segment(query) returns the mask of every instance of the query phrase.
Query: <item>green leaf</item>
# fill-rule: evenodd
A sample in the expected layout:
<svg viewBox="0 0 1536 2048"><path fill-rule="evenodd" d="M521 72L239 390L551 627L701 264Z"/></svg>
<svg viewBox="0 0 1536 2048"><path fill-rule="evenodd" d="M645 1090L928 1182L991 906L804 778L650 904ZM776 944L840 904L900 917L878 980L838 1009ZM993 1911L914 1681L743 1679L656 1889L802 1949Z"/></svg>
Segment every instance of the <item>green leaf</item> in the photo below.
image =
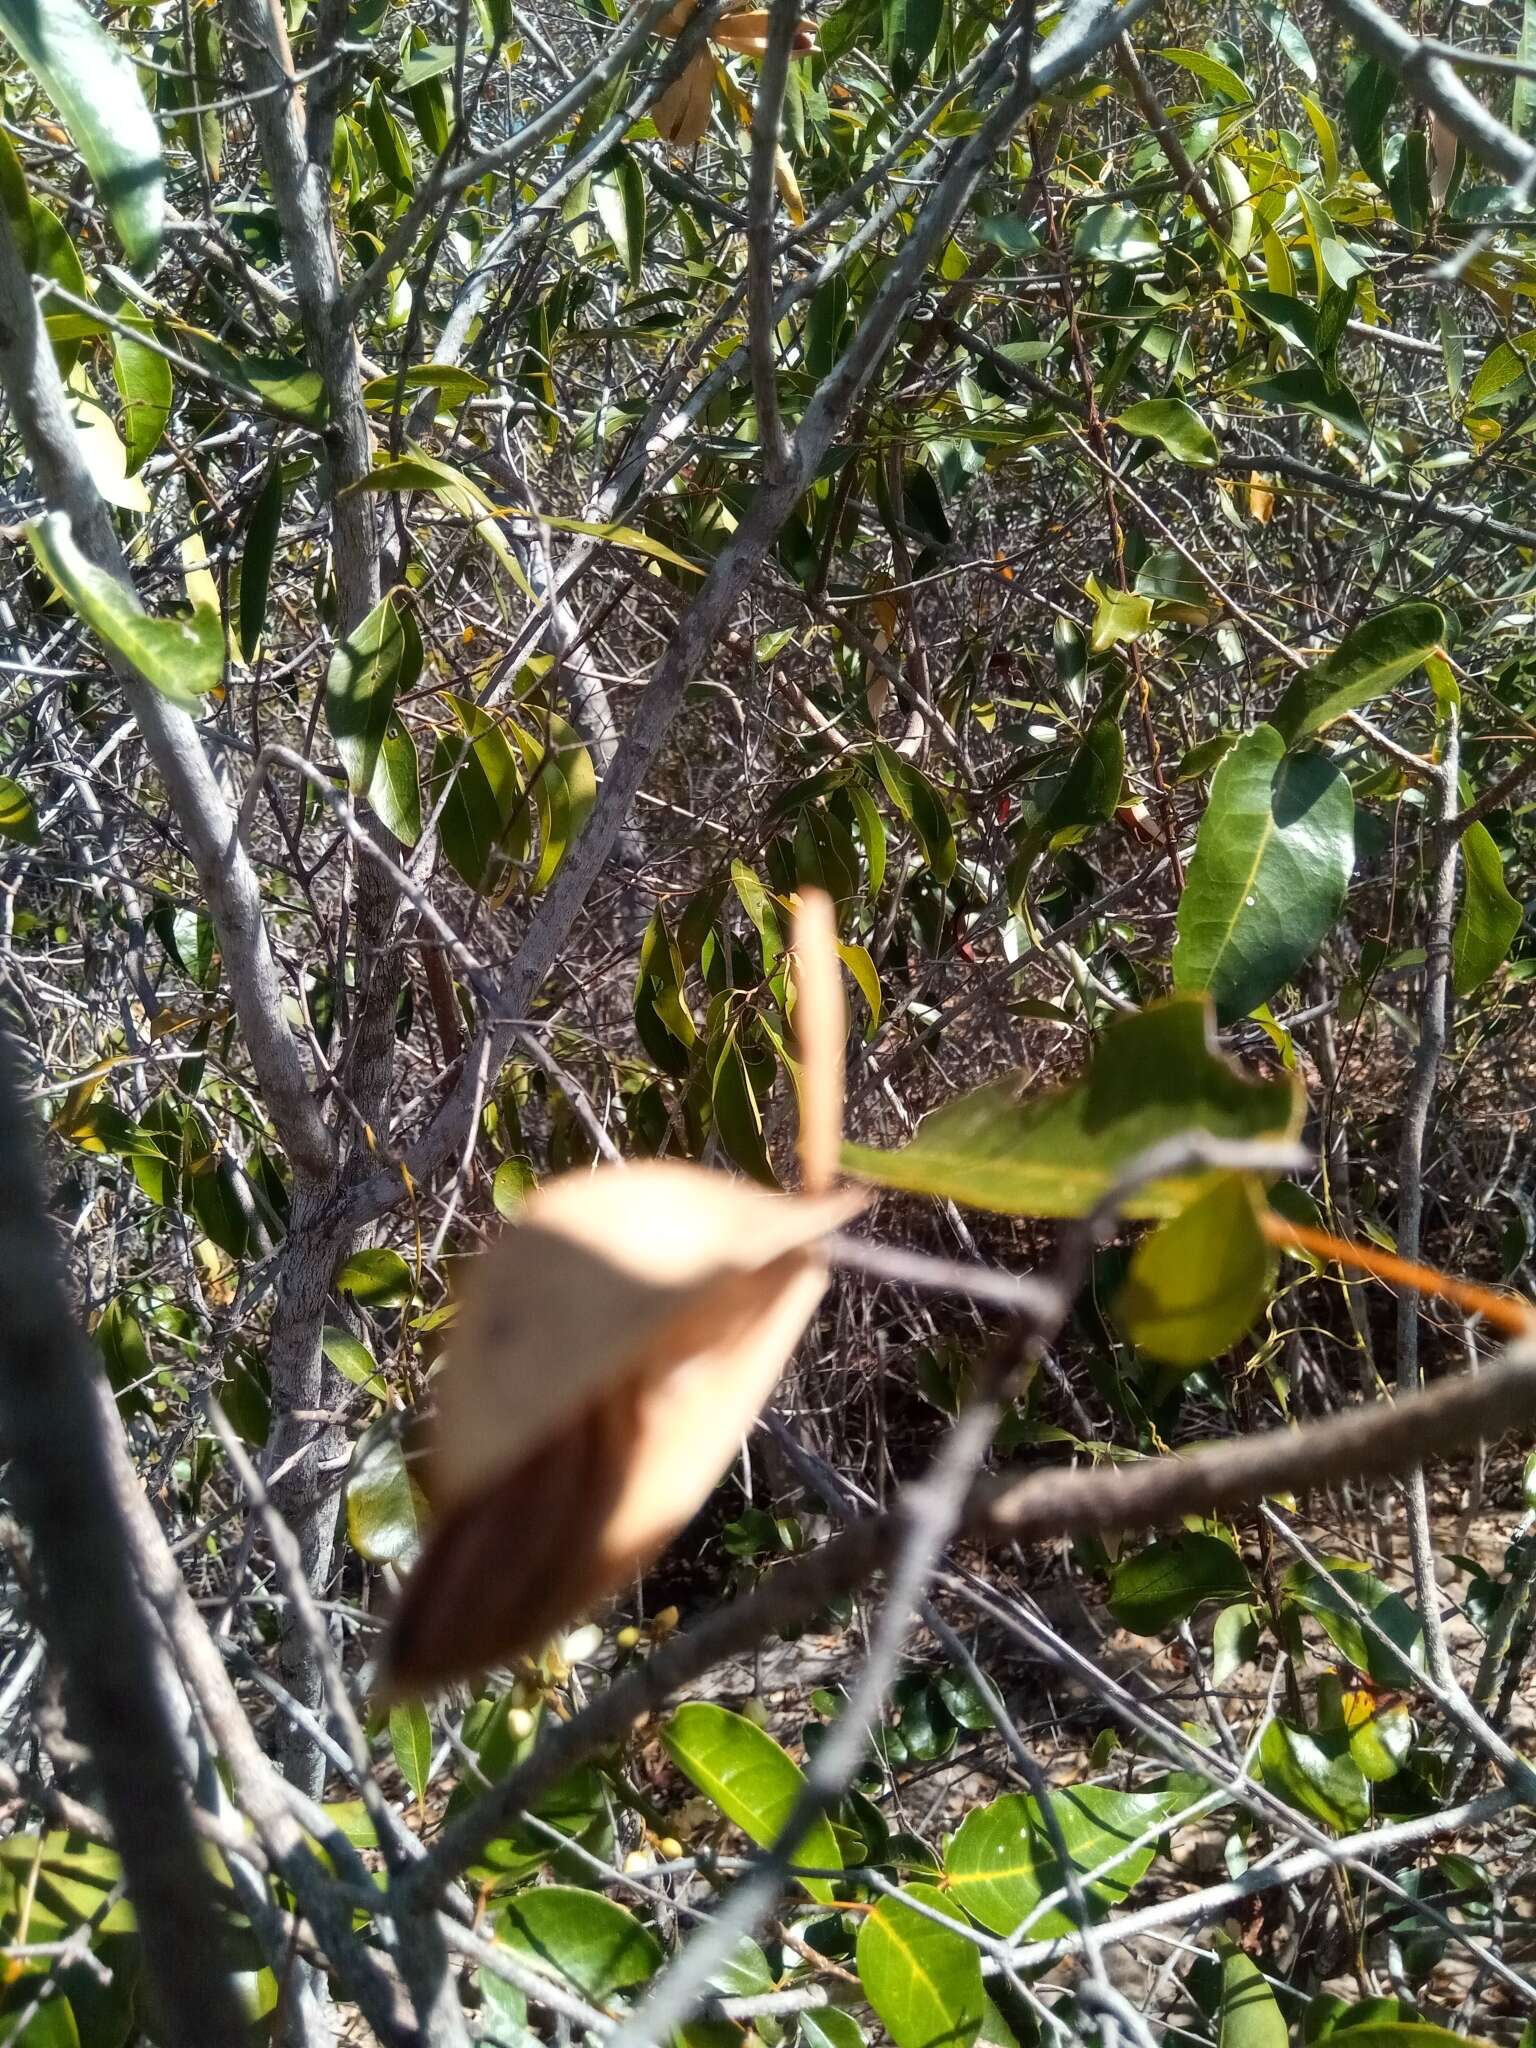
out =
<svg viewBox="0 0 1536 2048"><path fill-rule="evenodd" d="M387 1422L364 1434L354 1452L346 1485L347 1532L353 1548L368 1562L406 1567L419 1556L427 1515L424 1495L408 1471L405 1456L391 1426Z"/></svg>
<svg viewBox="0 0 1536 2048"><path fill-rule="evenodd" d="M1536 355L1536 331L1531 331L1507 341L1501 341L1484 356L1468 388L1466 405L1469 412L1487 409L1518 385L1524 394L1531 390L1530 378L1532 358Z"/></svg>
<svg viewBox="0 0 1536 2048"><path fill-rule="evenodd" d="M555 1970L588 2000L605 2001L616 1992L647 1981L661 1964L661 1950L653 1935L626 1909L596 1892L570 1886L550 1885L527 1890L508 1902L499 1919L499 1937L518 1954L546 1970Z"/></svg>
<svg viewBox="0 0 1536 2048"><path fill-rule="evenodd" d="M1108 205L1093 209L1085 216L1074 237L1073 254L1079 261L1110 264L1143 264L1155 261L1161 256L1161 239L1155 223L1145 214L1124 205Z"/></svg>
<svg viewBox="0 0 1536 2048"><path fill-rule="evenodd" d="M1212 467L1219 461L1220 449L1214 434L1194 409L1180 399L1161 398L1137 402L1116 416L1114 423L1130 434L1156 441L1179 462L1194 467Z"/></svg>
<svg viewBox="0 0 1536 2048"><path fill-rule="evenodd" d="M291 357L261 357L234 352L201 331L181 328L177 331L189 354L201 361L215 380L270 414L315 429L325 426L328 415L328 402L322 377L303 362Z"/></svg>
<svg viewBox="0 0 1536 2048"><path fill-rule="evenodd" d="M982 2025L983 2001L979 1950L969 1938L911 1909L908 1899L949 1920L959 1917L943 1893L929 1885L911 1885L896 1897L886 1896L860 1928L855 1955L862 1989L897 2048L970 2048Z"/></svg>
<svg viewBox="0 0 1536 2048"><path fill-rule="evenodd" d="M440 814L439 831L443 853L466 884L482 894L496 890L506 877L507 840L523 811L523 783L518 761L499 724L467 700L454 699L452 705L465 728L462 734L442 734L436 740L430 778L430 801L436 805L445 782L450 786Z"/></svg>
<svg viewBox="0 0 1536 2048"><path fill-rule="evenodd" d="M325 1357L352 1384L366 1389L380 1399L387 1398L388 1384L367 1347L350 1331L341 1326L326 1324L322 1334L322 1350Z"/></svg>
<svg viewBox="0 0 1536 2048"><path fill-rule="evenodd" d="M225 653L224 627L217 609L197 606L188 618L158 619L144 612L134 593L113 575L90 562L76 544L68 514L52 511L26 527L25 533L35 557L64 597L104 644L149 684L183 708L196 708L202 696L222 681Z"/></svg>
<svg viewBox="0 0 1536 2048"><path fill-rule="evenodd" d="M1320 731L1346 713L1380 697L1429 659L1446 636L1446 620L1438 605L1411 599L1376 614L1351 630L1332 653L1306 673L1295 676L1267 720L1289 745Z"/></svg>
<svg viewBox="0 0 1536 2048"><path fill-rule="evenodd" d="M1021 1097L1021 1076L1007 1077L948 1103L925 1118L910 1145L893 1153L851 1143L843 1147L843 1168L857 1179L1010 1214L1072 1218L1090 1213L1133 1159L1157 1142L1195 1131L1233 1140L1291 1137L1299 1127L1302 1103L1295 1083L1286 1075L1258 1083L1246 1079L1213 1049L1209 1006L1199 999L1177 998L1109 1023L1086 1076L1063 1088ZM1197 1170L1138 1189L1123 1205L1127 1217L1162 1217L1179 1212L1207 1178Z"/></svg>
<svg viewBox="0 0 1536 2048"><path fill-rule="evenodd" d="M1300 74L1312 84L1318 81L1318 68L1306 38L1290 14L1274 0L1259 0L1257 11L1280 51Z"/></svg>
<svg viewBox="0 0 1536 2048"><path fill-rule="evenodd" d="M1377 186L1385 189L1387 182L1383 161L1383 128L1400 85L1394 71L1363 53L1352 58L1345 73L1344 96L1345 127L1360 163Z"/></svg>
<svg viewBox="0 0 1536 2048"><path fill-rule="evenodd" d="M674 1763L731 1821L761 1847L775 1843L804 1787L804 1775L782 1748L752 1722L713 1703L701 1702L682 1705L662 1732L662 1741ZM815 1821L795 1845L792 1860L808 1867L831 1870L843 1867L835 1831L824 1816ZM810 1897L829 1904L835 1895L830 1880L809 1877L800 1880Z"/></svg>
<svg viewBox="0 0 1536 2048"><path fill-rule="evenodd" d="M943 0L882 0L882 22L884 57L891 74L893 88L897 94L905 94L916 81L935 43L943 18Z"/></svg>
<svg viewBox="0 0 1536 2048"><path fill-rule="evenodd" d="M392 591L333 649L326 677L324 701L326 719L354 795L366 794L374 778L389 720L399 693L412 687L420 673L424 654L412 611L400 608Z"/></svg>
<svg viewBox="0 0 1536 2048"><path fill-rule="evenodd" d="M1251 100L1252 94L1243 79L1228 65L1207 52L1171 47L1163 49L1156 54L1189 72L1236 104L1246 104Z"/></svg>
<svg viewBox="0 0 1536 2048"><path fill-rule="evenodd" d="M1415 234L1423 233L1430 213L1430 182L1427 134L1421 129L1412 129L1402 136L1399 149L1388 176L1387 191L1394 217L1402 227Z"/></svg>
<svg viewBox="0 0 1536 2048"><path fill-rule="evenodd" d="M1452 954L1454 989L1459 998L1471 995L1504 962L1523 921L1523 907L1506 887L1502 857L1496 843L1484 825L1474 822L1462 835L1461 846L1464 868L1464 896L1453 934ZM4 830L3 817L0 813L0 831Z"/></svg>
<svg viewBox="0 0 1536 2048"><path fill-rule="evenodd" d="M1350 1755L1370 1784L1388 1782L1399 1773L1412 1748L1416 1733L1412 1718L1406 1706L1400 1703L1380 1709L1369 1695L1357 1695L1368 1708L1365 1720L1350 1725L1349 1740Z"/></svg>
<svg viewBox="0 0 1536 2048"><path fill-rule="evenodd" d="M1318 353L1316 311L1302 300L1274 290L1255 286L1237 294L1239 302L1270 333L1298 352L1315 359Z"/></svg>
<svg viewBox="0 0 1536 2048"><path fill-rule="evenodd" d="M335 1280L336 1288L366 1306L396 1305L410 1298L414 1285L410 1267L398 1252L386 1247L369 1247L354 1253L341 1265Z"/></svg>
<svg viewBox="0 0 1536 2048"><path fill-rule="evenodd" d="M529 886L535 894L549 885L571 845L580 834L597 800L596 774L590 754L578 731L554 710L540 710L536 733L515 726L513 730L531 774L530 792L538 815L540 860Z"/></svg>
<svg viewBox="0 0 1536 2048"><path fill-rule="evenodd" d="M1246 1601L1226 1607L1214 1622L1212 1633L1211 1683L1218 1689L1224 1687L1237 1670L1257 1657L1260 1645L1260 1613L1257 1607Z"/></svg>
<svg viewBox="0 0 1536 2048"><path fill-rule="evenodd" d="M1152 624L1153 606L1149 598L1131 591L1104 588L1094 575L1085 578L1085 593L1094 600L1096 608L1089 644L1092 654L1104 654L1120 644L1134 643Z"/></svg>
<svg viewBox="0 0 1536 2048"><path fill-rule="evenodd" d="M1319 366L1308 362L1247 386L1250 395L1282 408L1306 411L1326 420L1343 436L1363 443L1371 440L1371 430L1351 389L1326 374Z"/></svg>
<svg viewBox="0 0 1536 2048"><path fill-rule="evenodd" d="M391 714L385 725L377 759L367 791L368 803L388 831L405 846L414 846L420 838L422 819L417 753L413 737L397 715Z"/></svg>
<svg viewBox="0 0 1536 2048"><path fill-rule="evenodd" d="M537 1185L537 1178L531 1162L525 1157L517 1156L503 1161L496 1169L492 1185L492 1202L498 1214L507 1220L515 1220L521 1213L528 1196Z"/></svg>
<svg viewBox="0 0 1536 2048"><path fill-rule="evenodd" d="M1013 1935L1028 1919L1030 1939L1054 1939L1071 1933L1077 1925L1068 1901L1031 1920L1041 1900L1063 1888L1063 1875L1046 1821L1035 1798L1011 1792L969 1813L947 1847L944 1864L950 1893L980 1925L999 1935ZM1112 1866L1082 1887L1095 1919L1122 1903L1151 1866L1157 1845L1129 1846L1172 1813L1176 1802L1168 1793L1132 1794L1101 1786L1075 1786L1052 1793L1052 1808L1073 1867L1082 1881L1106 1862Z"/></svg>
<svg viewBox="0 0 1536 2048"><path fill-rule="evenodd" d="M1289 1567L1281 1583L1285 1600L1317 1620L1332 1643L1350 1663L1376 1683L1394 1689L1413 1689L1423 1673L1425 1657L1423 1635L1419 1618L1401 1594L1395 1593L1369 1569L1344 1559L1329 1558L1322 1572L1303 1562ZM1350 1602L1367 1614L1388 1640L1385 1644L1365 1629L1350 1607Z"/></svg>
<svg viewBox="0 0 1536 2048"><path fill-rule="evenodd" d="M1246 1567L1231 1545L1216 1537L1196 1532L1158 1541L1116 1565L1110 1577L1109 1611L1118 1624L1137 1635L1160 1635L1193 1614L1205 1601L1244 1599L1252 1592Z"/></svg>
<svg viewBox="0 0 1536 2048"><path fill-rule="evenodd" d="M133 267L147 271L158 252L164 221L164 187L159 131L143 95L136 70L123 48L77 0L0 0L0 29L51 99L88 169Z"/></svg>
<svg viewBox="0 0 1536 2048"><path fill-rule="evenodd" d="M619 151L608 171L593 182L593 198L598 216L627 271L631 285L639 284L643 267L646 235L646 196L644 176L636 159L627 151Z"/></svg>
<svg viewBox="0 0 1536 2048"><path fill-rule="evenodd" d="M643 936L634 1004L635 1028L649 1056L661 1070L681 1077L690 1070L690 1050L699 1035L684 992L685 969L681 953L658 906Z"/></svg>
<svg viewBox="0 0 1536 2048"><path fill-rule="evenodd" d="M112 370L122 403L122 433L127 452L127 474L135 474L159 444L173 403L173 384L170 364L162 354L117 327L111 334ZM148 323L133 323L142 326L148 333Z"/></svg>
<svg viewBox="0 0 1536 2048"><path fill-rule="evenodd" d="M730 1160L755 1180L774 1188L779 1184L767 1154L761 1111L747 1065L734 1031L729 1034L711 1067L711 1106L716 1133Z"/></svg>
<svg viewBox="0 0 1536 2048"><path fill-rule="evenodd" d="M1310 1815L1339 1833L1361 1830L1369 1818L1369 1797L1365 1778L1350 1753L1347 1731L1324 1735L1295 1728L1277 1718L1270 1721L1260 1741L1256 1774L1262 1783L1296 1809Z"/></svg>
<svg viewBox="0 0 1536 2048"><path fill-rule="evenodd" d="M418 1804L423 1801L430 1780L433 1751L431 1725L425 1709L417 1702L396 1705L390 1710L388 1724L390 1740L397 1767Z"/></svg>
<svg viewBox="0 0 1536 2048"><path fill-rule="evenodd" d="M239 580L239 644L245 661L254 661L264 628L271 570L279 536L283 496L283 486L280 462L272 461L252 511L241 554Z"/></svg>
<svg viewBox="0 0 1536 2048"><path fill-rule="evenodd" d="M885 743L877 740L873 747L876 769L888 796L914 832L928 868L942 887L952 879L958 855L953 827L939 793L921 770Z"/></svg>
<svg viewBox="0 0 1536 2048"><path fill-rule="evenodd" d="M1179 908L1173 962L1174 985L1180 992L1209 991L1224 1022L1249 1013L1292 977L1316 950L1343 908L1354 859L1354 801L1347 777L1320 752L1289 753L1274 726L1262 724L1243 737L1217 767Z"/></svg>
<svg viewBox="0 0 1536 2048"><path fill-rule="evenodd" d="M34 800L22 784L10 776L0 775L0 838L32 846L39 843L39 828Z"/></svg>
<svg viewBox="0 0 1536 2048"><path fill-rule="evenodd" d="M1510 125L1521 139L1528 142L1536 140L1536 76L1532 76L1532 67L1536 67L1536 0L1523 0L1521 33L1517 49L1518 62L1527 68L1515 77L1510 120ZM1410 2048L1405 2042L1401 2048Z"/></svg>
<svg viewBox="0 0 1536 2048"><path fill-rule="evenodd" d="M1288 2048L1288 2026L1272 1992L1254 1961L1232 1943L1223 1938L1217 2048Z"/></svg>
<svg viewBox="0 0 1536 2048"><path fill-rule="evenodd" d="M1115 1320L1128 1339L1153 1358L1182 1370L1191 1370L1232 1347L1252 1326L1269 1294L1271 1256L1260 1226L1259 1199L1251 1176L1232 1174L1219 1177L1178 1216L1165 1223L1138 1245L1114 1305Z"/></svg>

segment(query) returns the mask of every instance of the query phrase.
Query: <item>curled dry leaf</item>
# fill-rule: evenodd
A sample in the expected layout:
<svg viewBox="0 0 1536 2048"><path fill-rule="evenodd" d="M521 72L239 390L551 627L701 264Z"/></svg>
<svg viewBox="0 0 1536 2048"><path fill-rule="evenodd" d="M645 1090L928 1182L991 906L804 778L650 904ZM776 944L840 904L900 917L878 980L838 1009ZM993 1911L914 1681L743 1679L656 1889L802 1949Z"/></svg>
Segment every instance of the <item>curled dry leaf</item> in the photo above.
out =
<svg viewBox="0 0 1536 2048"><path fill-rule="evenodd" d="M661 137L684 146L698 143L709 126L717 62L708 49L699 52L675 81L660 96L651 110L653 122ZM719 47L759 59L766 51L770 16L765 9L741 8L725 11L710 30L711 41ZM696 0L680 0L657 25L657 33L670 39L680 34L695 10ZM816 25L806 18L796 24L792 46L794 55L806 55L815 47ZM786 160L781 170L775 162L781 191L792 213L800 197ZM786 174L795 197L783 185Z"/></svg>
<svg viewBox="0 0 1536 2048"><path fill-rule="evenodd" d="M555 1628L623 1584L676 1534L707 1497L780 1374L827 1284L816 1242L862 1206L856 1192L783 1197L682 1162L653 1162L560 1177L530 1196L522 1220L479 1262L459 1311L449 1364L438 1379L438 1420L427 1484L437 1526L397 1614L387 1654L392 1680L400 1688L431 1687L539 1647Z"/></svg>
<svg viewBox="0 0 1536 2048"><path fill-rule="evenodd" d="M864 1206L860 1192L827 1190L840 1134L841 1072L843 1003L830 904L807 891L796 919L798 1010L806 1107L808 1192L784 1197L685 1162L654 1161L559 1177L531 1194L516 1225L477 1264L464 1290L448 1363L436 1382L438 1415L427 1483L436 1523L425 1555L408 1582L386 1649L387 1677L397 1691L425 1689L537 1649L558 1626L623 1585L685 1525L726 1469L816 1308L827 1282L819 1241Z"/></svg>
<svg viewBox="0 0 1536 2048"><path fill-rule="evenodd" d="M714 57L706 48L698 53L680 75L660 96L651 109L652 119L659 135L677 144L691 146L700 140L708 128L712 106L716 64Z"/></svg>

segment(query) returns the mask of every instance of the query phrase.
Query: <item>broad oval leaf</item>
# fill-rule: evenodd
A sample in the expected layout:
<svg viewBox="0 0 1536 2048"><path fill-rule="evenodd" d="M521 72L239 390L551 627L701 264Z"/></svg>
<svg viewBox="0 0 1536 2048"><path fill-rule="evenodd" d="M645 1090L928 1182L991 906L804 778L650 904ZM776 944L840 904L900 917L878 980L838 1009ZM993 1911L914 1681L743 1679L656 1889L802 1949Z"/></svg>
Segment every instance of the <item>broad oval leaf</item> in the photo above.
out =
<svg viewBox="0 0 1536 2048"><path fill-rule="evenodd" d="M553 1884L525 1891L509 1902L500 1915L498 1933L507 1946L544 1969L558 1974L589 2000L601 2001L647 1980L661 1964L661 1950L653 1934L625 1908L594 1891Z"/></svg>
<svg viewBox="0 0 1536 2048"><path fill-rule="evenodd" d="M1233 1140L1292 1137L1299 1127L1303 1101L1291 1077L1252 1082L1213 1049L1208 1004L1189 996L1159 1003L1107 1025L1087 1075L1064 1088L1022 1097L1019 1076L1008 1076L946 1105L925 1118L911 1144L892 1153L853 1143L843 1146L843 1168L861 1180L1009 1214L1072 1218L1090 1213L1129 1163L1153 1144L1195 1131ZM1143 1218L1176 1215L1207 1178L1197 1169L1136 1190L1122 1205L1126 1217Z"/></svg>
<svg viewBox="0 0 1536 2048"><path fill-rule="evenodd" d="M106 646L130 666L144 681L184 708L191 708L222 680L226 637L218 610L197 606L188 618L162 619L146 614L134 593L112 574L93 565L77 546L68 514L52 511L24 529L35 557L69 603Z"/></svg>
<svg viewBox="0 0 1536 2048"><path fill-rule="evenodd" d="M1260 1742L1256 1774L1263 1784L1293 1806L1342 1834L1363 1829L1369 1818L1368 1783L1351 1753L1347 1730L1327 1735L1295 1728L1275 1717L1266 1728Z"/></svg>
<svg viewBox="0 0 1536 2048"><path fill-rule="evenodd" d="M1148 1355L1176 1368L1191 1370L1234 1345L1252 1325L1267 1299L1272 1260L1260 1223L1259 1199L1251 1175L1223 1175L1181 1212L1139 1243L1114 1305L1115 1320L1127 1337Z"/></svg>
<svg viewBox="0 0 1536 2048"><path fill-rule="evenodd" d="M1223 1940L1217 2048L1288 2048L1288 2025L1270 1988L1254 1961L1233 1943Z"/></svg>
<svg viewBox="0 0 1536 2048"><path fill-rule="evenodd" d="M1238 1601L1251 1595L1248 1571L1232 1546L1216 1536L1196 1532L1157 1541L1118 1564L1110 1576L1109 1612L1117 1623L1136 1635L1159 1635L1187 1618L1208 1600Z"/></svg>
<svg viewBox="0 0 1536 2048"><path fill-rule="evenodd" d="M1275 727L1263 723L1239 740L1216 769L1178 912L1173 974L1176 990L1210 992L1223 1022L1244 1015L1265 1001L1312 956L1343 908L1354 860L1354 800L1343 773L1320 752L1289 753Z"/></svg>
<svg viewBox="0 0 1536 2048"><path fill-rule="evenodd" d="M0 838L27 845L38 845L40 835L35 804L30 794L20 782L7 775L0 775Z"/></svg>
<svg viewBox="0 0 1536 2048"><path fill-rule="evenodd" d="M707 1701L682 1705L663 1731L663 1743L676 1766L737 1826L761 1847L775 1842L805 1784L804 1774L774 1739L743 1716ZM823 1815L801 1838L793 1851L793 1862L813 1868L840 1869L842 1858L833 1827ZM813 1898L829 1903L835 1895L830 1880L807 1877L799 1880Z"/></svg>
<svg viewBox="0 0 1536 2048"><path fill-rule="evenodd" d="M1506 887L1502 856L1489 831L1480 823L1474 823L1462 834L1461 847L1464 870L1463 898L1453 934L1452 952L1454 991L1462 998L1475 992L1504 962L1523 921L1523 907Z"/></svg>
<svg viewBox="0 0 1536 2048"><path fill-rule="evenodd" d="M337 1272L335 1284L338 1291L350 1295L365 1306L392 1306L407 1300L413 1290L413 1279L410 1267L400 1253L389 1247L366 1247L348 1257Z"/></svg>
<svg viewBox="0 0 1536 2048"><path fill-rule="evenodd" d="M859 1977L868 1999L897 2048L971 2048L983 2024L983 1997L979 1951L972 1939L913 1909L910 1900L947 1920L958 1917L951 1902L933 1886L917 1884L906 1887L900 1896L886 1896L859 1929L856 1954Z"/></svg>
<svg viewBox="0 0 1536 2048"><path fill-rule="evenodd" d="M391 1425L385 1423L363 1435L354 1453L346 1485L347 1533L354 1549L369 1562L403 1567L413 1562L420 1552L426 1521L425 1497L408 1469L404 1453Z"/></svg>
<svg viewBox="0 0 1536 2048"><path fill-rule="evenodd" d="M1431 657L1446 635L1446 620L1438 605L1408 600L1361 622L1322 662L1290 683L1268 721L1291 746L1349 712L1384 694Z"/></svg>
<svg viewBox="0 0 1536 2048"><path fill-rule="evenodd" d="M949 1895L990 1932L1011 1936L1027 1922L1030 1939L1052 1939L1072 1933L1076 1924L1068 1902L1032 1919L1041 1901L1063 1888L1063 1872L1045 1819L1035 1798L1011 1792L969 1813L945 1851ZM1052 1793L1052 1809L1073 1866L1096 1918L1123 1901L1152 1865L1156 1843L1135 1847L1144 1833L1169 1817L1177 1801L1165 1793L1133 1794L1102 1786L1077 1786Z"/></svg>
<svg viewBox="0 0 1536 2048"><path fill-rule="evenodd" d="M1329 1558L1322 1572L1303 1562L1289 1568L1282 1582L1285 1599L1316 1619L1336 1649L1375 1683L1398 1690L1415 1688L1424 1670L1424 1641L1420 1619L1402 1595L1394 1592L1369 1569L1346 1559ZM1367 1613L1379 1635L1364 1626L1354 1609Z"/></svg>
<svg viewBox="0 0 1536 2048"><path fill-rule="evenodd" d="M53 102L87 166L134 268L147 270L158 251L164 224L164 184L159 132L128 54L78 0L0 0L0 28Z"/></svg>
<svg viewBox="0 0 1536 2048"><path fill-rule="evenodd" d="M1178 461L1189 466L1206 468L1215 466L1220 457L1219 444L1208 426L1186 402L1173 398L1148 399L1132 405L1116 416L1115 423L1129 434L1157 442Z"/></svg>

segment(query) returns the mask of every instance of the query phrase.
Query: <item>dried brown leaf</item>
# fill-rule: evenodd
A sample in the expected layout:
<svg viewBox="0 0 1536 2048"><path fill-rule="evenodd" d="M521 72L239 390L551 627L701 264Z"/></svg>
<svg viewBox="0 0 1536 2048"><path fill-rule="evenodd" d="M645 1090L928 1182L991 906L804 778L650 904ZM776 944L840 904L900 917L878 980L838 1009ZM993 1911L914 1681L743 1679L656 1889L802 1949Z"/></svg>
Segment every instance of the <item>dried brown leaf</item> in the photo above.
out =
<svg viewBox="0 0 1536 2048"><path fill-rule="evenodd" d="M406 1590L387 1650L395 1686L424 1689L538 1648L556 1627L623 1584L683 1527L727 1467L819 1302L827 1278L817 1241L862 1206L858 1192L782 1197L682 1162L652 1162L560 1177L530 1196L522 1218L479 1262L467 1285L447 1364L437 1380L438 1416L428 1487L438 1525Z"/></svg>

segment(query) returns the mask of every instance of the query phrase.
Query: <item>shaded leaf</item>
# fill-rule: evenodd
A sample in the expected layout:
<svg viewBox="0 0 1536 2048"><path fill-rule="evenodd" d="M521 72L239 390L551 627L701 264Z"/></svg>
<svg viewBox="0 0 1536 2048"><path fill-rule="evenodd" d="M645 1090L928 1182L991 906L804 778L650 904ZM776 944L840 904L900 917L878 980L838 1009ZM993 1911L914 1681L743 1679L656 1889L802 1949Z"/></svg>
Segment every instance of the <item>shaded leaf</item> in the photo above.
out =
<svg viewBox="0 0 1536 2048"><path fill-rule="evenodd" d="M387 1423L364 1435L354 1452L346 1486L347 1533L354 1549L369 1562L405 1567L419 1556L426 1520L426 1505L422 1491L408 1470L403 1450Z"/></svg>
<svg viewBox="0 0 1536 2048"><path fill-rule="evenodd" d="M500 1938L517 1953L565 1979L589 2000L606 2001L615 1992L645 1982L659 1966L662 1953L653 1935L623 1907L596 1892L563 1885L549 1885L525 1891L505 1905L498 1922Z"/></svg>
<svg viewBox="0 0 1536 2048"><path fill-rule="evenodd" d="M1161 1540L1119 1563L1111 1574L1109 1610L1119 1625L1139 1635L1159 1635L1194 1613L1203 1603L1211 1599L1232 1600L1247 1596L1251 1589L1246 1567L1230 1544L1212 1535L1196 1532Z"/></svg>
<svg viewBox="0 0 1536 2048"><path fill-rule="evenodd" d="M324 702L326 719L354 795L365 795L372 783L396 697L415 683L422 666L422 646L412 612L399 606L392 591L334 648L326 675Z"/></svg>
<svg viewBox="0 0 1536 2048"><path fill-rule="evenodd" d="M1470 995L1502 965L1523 922L1523 907L1506 887L1501 851L1484 825L1475 822L1462 834L1461 847L1464 871L1463 898L1453 933L1452 956L1455 993L1462 998Z"/></svg>

